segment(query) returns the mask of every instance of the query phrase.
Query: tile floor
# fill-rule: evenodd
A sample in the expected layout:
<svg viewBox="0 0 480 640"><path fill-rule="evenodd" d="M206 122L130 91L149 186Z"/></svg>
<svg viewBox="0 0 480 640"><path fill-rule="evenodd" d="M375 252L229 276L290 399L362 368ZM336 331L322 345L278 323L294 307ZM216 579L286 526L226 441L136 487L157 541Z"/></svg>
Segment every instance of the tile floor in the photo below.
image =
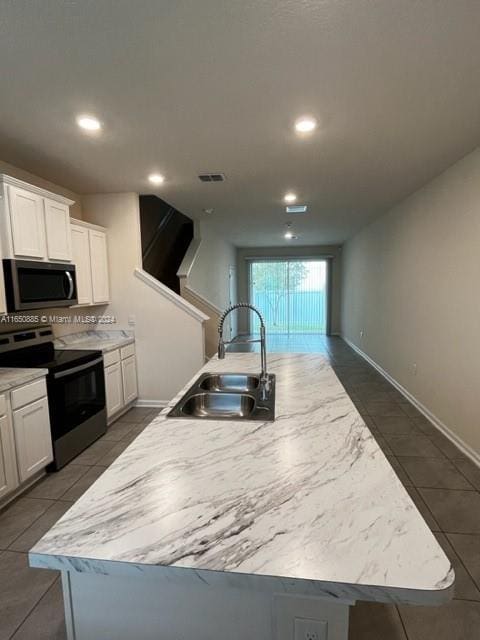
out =
<svg viewBox="0 0 480 640"><path fill-rule="evenodd" d="M359 603L351 611L350 640L478 640L480 636L480 470L471 462L371 367L351 350L341 339L322 336L295 336L291 338L270 336L269 351L321 352L326 355L408 492L454 565L457 577L455 598L450 604L435 608ZM65 636L61 587L58 577L52 572L28 568L26 552L36 541L95 480L145 427L156 413L145 409L133 409L110 428L107 434L60 472L42 479L35 487L0 513L0 640L63 640ZM238 344L233 350L246 350Z"/></svg>

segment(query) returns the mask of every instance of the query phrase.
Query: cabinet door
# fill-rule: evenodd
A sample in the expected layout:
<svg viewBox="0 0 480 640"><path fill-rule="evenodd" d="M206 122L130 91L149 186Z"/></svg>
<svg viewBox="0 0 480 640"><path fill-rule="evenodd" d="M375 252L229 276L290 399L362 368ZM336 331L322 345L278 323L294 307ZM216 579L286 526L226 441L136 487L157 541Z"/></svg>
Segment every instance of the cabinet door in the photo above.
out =
<svg viewBox="0 0 480 640"><path fill-rule="evenodd" d="M18 481L16 471L16 463L12 429L8 417L5 415L0 418L0 498L14 490L18 485Z"/></svg>
<svg viewBox="0 0 480 640"><path fill-rule="evenodd" d="M106 237L106 233L95 230L89 230L90 253L91 265L92 288L93 294L93 303L109 302L109 286L108 263Z"/></svg>
<svg viewBox="0 0 480 640"><path fill-rule="evenodd" d="M9 186L9 204L13 249L15 256L24 257L45 258L46 254L45 236L44 229L44 205L42 197L20 188Z"/></svg>
<svg viewBox="0 0 480 640"><path fill-rule="evenodd" d="M123 399L122 378L120 364L117 363L105 368L105 384L106 398L107 418L118 412L123 406Z"/></svg>
<svg viewBox="0 0 480 640"><path fill-rule="evenodd" d="M92 293L92 282L90 260L89 229L76 225L71 225L72 256L76 269L77 290L78 304L89 304L93 302Z"/></svg>
<svg viewBox="0 0 480 640"><path fill-rule="evenodd" d="M137 381L136 360L135 356L131 356L121 361L122 369L123 391L123 398L124 404L128 404L138 397L138 392Z"/></svg>
<svg viewBox="0 0 480 640"><path fill-rule="evenodd" d="M44 199L45 213L45 224L46 234L47 256L49 260L71 261L72 257L69 208L68 206L49 199Z"/></svg>
<svg viewBox="0 0 480 640"><path fill-rule="evenodd" d="M19 478L23 482L46 466L53 460L52 446L47 398L45 397L13 412L13 419Z"/></svg>

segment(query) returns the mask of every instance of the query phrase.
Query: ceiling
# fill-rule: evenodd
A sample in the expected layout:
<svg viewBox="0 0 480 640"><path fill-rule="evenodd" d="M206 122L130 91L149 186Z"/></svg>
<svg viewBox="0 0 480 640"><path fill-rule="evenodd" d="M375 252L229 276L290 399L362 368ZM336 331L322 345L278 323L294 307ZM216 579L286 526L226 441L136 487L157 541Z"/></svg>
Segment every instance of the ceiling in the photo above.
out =
<svg viewBox="0 0 480 640"><path fill-rule="evenodd" d="M283 245L284 222L293 219L298 244L339 243L474 148L480 142L480 3L476 0L262 0L42 0L9 0L0 3L0 158L80 193L131 191L157 194L193 218L209 216L213 226L238 246ZM93 113L104 123L100 136L85 135L74 123L79 113ZM307 214L293 218L284 213L282 197L291 188L309 208ZM312 113L320 123L315 134L301 139L292 131L295 118ZM223 171L228 179L223 183L200 183L197 173ZM146 177L153 171L164 173L167 181L159 188L151 188ZM212 214L202 213L203 208L215 208Z"/></svg>

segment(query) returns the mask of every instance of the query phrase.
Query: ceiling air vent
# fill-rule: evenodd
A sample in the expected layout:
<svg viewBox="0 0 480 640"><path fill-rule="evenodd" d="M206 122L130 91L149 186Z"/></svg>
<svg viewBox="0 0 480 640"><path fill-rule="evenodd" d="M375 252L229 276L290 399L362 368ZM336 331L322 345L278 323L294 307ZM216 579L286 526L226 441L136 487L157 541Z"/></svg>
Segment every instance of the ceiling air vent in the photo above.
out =
<svg viewBox="0 0 480 640"><path fill-rule="evenodd" d="M201 174L198 176L201 182L221 182L225 181L226 178L224 173L216 172L214 173L207 173Z"/></svg>
<svg viewBox="0 0 480 640"><path fill-rule="evenodd" d="M307 205L290 205L286 207L286 213L297 214L301 213L305 213L307 210Z"/></svg>

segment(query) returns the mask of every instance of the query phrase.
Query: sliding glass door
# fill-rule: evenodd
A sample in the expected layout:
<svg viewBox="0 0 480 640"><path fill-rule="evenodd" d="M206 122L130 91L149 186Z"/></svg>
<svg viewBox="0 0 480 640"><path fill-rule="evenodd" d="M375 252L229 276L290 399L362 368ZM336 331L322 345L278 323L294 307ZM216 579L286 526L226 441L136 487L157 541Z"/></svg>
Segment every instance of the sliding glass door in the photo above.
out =
<svg viewBox="0 0 480 640"><path fill-rule="evenodd" d="M265 320L267 332L279 334L311 334L326 333L327 327L327 260L273 259L271 260L251 260L249 264L249 290L250 302L259 309ZM258 333L259 327L258 319L251 313L250 328L251 333Z"/></svg>

